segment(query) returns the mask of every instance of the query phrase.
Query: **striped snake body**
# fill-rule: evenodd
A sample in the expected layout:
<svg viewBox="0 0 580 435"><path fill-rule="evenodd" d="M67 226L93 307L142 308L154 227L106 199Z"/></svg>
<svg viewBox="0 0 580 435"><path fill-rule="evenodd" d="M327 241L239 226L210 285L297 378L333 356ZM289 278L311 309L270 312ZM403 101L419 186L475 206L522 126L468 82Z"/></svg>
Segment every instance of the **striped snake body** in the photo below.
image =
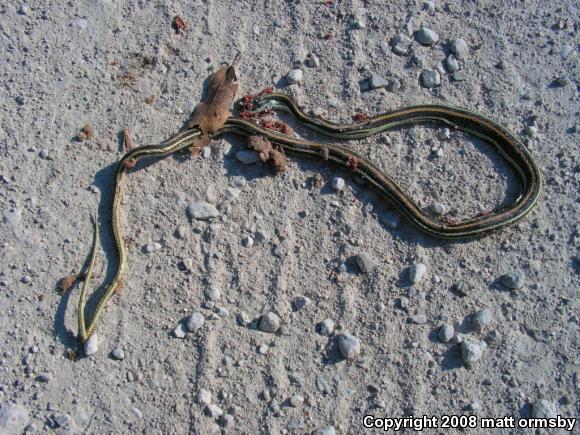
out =
<svg viewBox="0 0 580 435"><path fill-rule="evenodd" d="M516 173L520 184L519 195L513 203L485 214L454 222L435 219L424 212L398 184L395 180L367 159L345 146L313 142L282 134L262 127L254 122L231 116L213 138L228 133L263 136L290 154L333 161L355 173L382 192L405 217L422 231L439 238L456 239L482 236L514 223L526 216L536 203L541 191L541 175L530 153L520 140L500 125L480 115L463 109L439 105L426 105L414 106L384 113L355 124L337 124L321 118L307 115L289 96L278 92L257 97L254 103L258 112L267 109L289 113L306 126L333 138L344 140L360 139L375 135L391 129L424 123L439 122L461 131L468 133L493 145ZM87 288L95 260L96 247L99 243L97 219L90 262L79 300L79 334L84 342L90 337L105 305L121 284L121 279L127 263L127 250L121 233L120 216L122 180L127 169L144 157L163 157L191 147L202 135L202 131L194 126L159 145L139 147L127 153L118 163L115 174L115 185L112 208L112 228L119 261L115 275L98 304L87 327L84 315Z"/></svg>

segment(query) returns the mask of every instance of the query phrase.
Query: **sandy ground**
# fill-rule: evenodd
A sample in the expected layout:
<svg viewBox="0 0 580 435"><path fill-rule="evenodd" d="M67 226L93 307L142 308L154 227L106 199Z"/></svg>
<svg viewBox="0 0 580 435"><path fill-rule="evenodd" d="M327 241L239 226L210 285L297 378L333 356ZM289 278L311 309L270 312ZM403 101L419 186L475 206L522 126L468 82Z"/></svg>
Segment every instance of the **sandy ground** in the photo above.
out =
<svg viewBox="0 0 580 435"><path fill-rule="evenodd" d="M0 116L0 203L4 221L0 227L0 432L113 433L362 433L363 416L397 417L460 415L483 417L577 416L579 412L578 331L578 174L578 8L574 1L403 1L284 1L138 1L32 2L22 5L0 0L1 105ZM90 216L97 210L103 229L93 289L112 278L115 259L109 227L113 166L122 154L119 132L130 126L137 145L156 144L171 136L184 122L202 94L204 79L239 51L240 96L272 85L295 96L303 106L345 123L357 111L372 113L427 102L462 106L504 123L526 142L544 175L545 187L537 207L519 224L479 240L448 242L426 236L397 216L382 197L344 171L321 162L291 159L287 172L276 178L263 164L243 165L234 154L245 146L239 137L215 140L206 156L170 158L143 166L127 177L122 223L131 243L124 288L110 305L97 328L100 344L96 354L72 362L66 355L75 348L77 288L62 299L55 290L59 279L80 269L90 252L92 230ZM496 151L479 141L451 131L450 140L440 140L438 126L405 129L348 144L392 174L427 209L435 200L464 217L510 202L517 191L517 179ZM469 49L458 62L465 80L455 81L445 66L439 86L427 90L419 79L421 72L445 63L452 39L464 38ZM390 43L397 34L417 31L422 23L440 36L432 47L410 42L407 54L395 54ZM208 222L189 219L186 206L202 200L220 206L220 215ZM360 352L345 360L337 350L338 337L346 332L360 340ZM173 330L196 311L206 319L202 328L179 339ZM361 92L372 73L398 80L402 87ZM367 251L378 263L375 272L362 274L352 257ZM525 275L524 286L513 291L501 285L500 276L517 270ZM460 352L464 339L476 343L483 354L469 367ZM281 327L274 333L260 331L259 319L267 312L278 313ZM407 268L419 262L427 266L423 278L411 286ZM285 76L295 66L304 70L303 82L288 86ZM95 137L81 142L74 138L87 122L95 127ZM454 337L445 344L438 336L443 323L454 327ZM170 25L177 14L187 22L187 30L177 34ZM335 176L347 181L342 193L331 188ZM319 57L319 66L304 65L310 53ZM455 288L463 281L463 297ZM462 433L482 433L476 427Z"/></svg>

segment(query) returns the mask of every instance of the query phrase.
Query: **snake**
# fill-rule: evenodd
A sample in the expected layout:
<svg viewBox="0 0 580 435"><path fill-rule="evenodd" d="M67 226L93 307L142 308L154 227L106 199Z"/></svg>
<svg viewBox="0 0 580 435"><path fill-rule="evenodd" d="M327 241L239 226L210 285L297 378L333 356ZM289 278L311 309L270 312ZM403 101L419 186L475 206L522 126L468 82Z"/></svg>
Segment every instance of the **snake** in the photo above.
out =
<svg viewBox="0 0 580 435"><path fill-rule="evenodd" d="M308 115L289 95L282 93L268 93L257 96L253 101L254 113L275 112L285 112L295 117L299 123L331 138L342 140L353 140L367 138L393 129L436 122L444 124L455 130L465 132L491 144L507 162L517 176L519 183L519 192L513 202L491 211L461 220L431 217L397 184L396 180L367 159L346 146L332 143L318 143L286 134L261 126L253 120L232 116L211 137L215 138L229 133L247 136L263 136L285 153L301 157L308 157L333 162L347 169L366 181L384 195L404 217L422 231L437 238L450 239L479 238L515 223L527 215L537 202L541 192L542 180L540 171L527 147L505 127L481 115L462 108L434 104L410 106L376 115L351 124L339 124L318 116ZM87 289L95 262L99 228L94 218L95 233L91 255L79 299L79 335L84 343L92 334L105 305L122 284L122 277L127 265L127 249L121 232L120 217L123 179L127 173L139 160L149 157L161 158L191 148L204 133L198 126L192 126L158 145L142 146L129 151L120 159L115 170L111 225L118 257L118 265L113 279L98 303L87 326L84 315Z"/></svg>

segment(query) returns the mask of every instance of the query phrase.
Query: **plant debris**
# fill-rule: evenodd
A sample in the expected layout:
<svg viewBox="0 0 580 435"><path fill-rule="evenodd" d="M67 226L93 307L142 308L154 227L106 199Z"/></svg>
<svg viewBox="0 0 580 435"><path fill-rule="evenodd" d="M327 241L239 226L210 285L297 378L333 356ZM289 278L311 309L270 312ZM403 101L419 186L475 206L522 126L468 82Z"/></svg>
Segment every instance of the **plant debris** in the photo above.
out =
<svg viewBox="0 0 580 435"><path fill-rule="evenodd" d="M64 277L58 281L58 292L61 296L62 295L66 294L74 285L79 279L79 275L75 274Z"/></svg>
<svg viewBox="0 0 580 435"><path fill-rule="evenodd" d="M185 21L179 16L176 15L173 19L172 26L176 33L180 33L185 31L187 29L187 25Z"/></svg>
<svg viewBox="0 0 580 435"><path fill-rule="evenodd" d="M249 149L257 151L262 162L268 162L276 174L283 172L287 166L287 160L285 155L281 151L274 149L271 142L263 136L248 136L246 145Z"/></svg>
<svg viewBox="0 0 580 435"><path fill-rule="evenodd" d="M238 55L236 56L230 65L221 67L209 78L206 96L201 102L197 104L191 117L185 127L189 129L197 126L202 130L203 135L192 147L192 155L197 154L201 149L209 144L210 136L222 127L230 115L230 106L237 92L238 86L238 81L234 65L237 59Z"/></svg>
<svg viewBox="0 0 580 435"><path fill-rule="evenodd" d="M83 142L92 139L94 136L94 129L92 125L90 124L85 124L87 125L83 126L77 136L77 140Z"/></svg>

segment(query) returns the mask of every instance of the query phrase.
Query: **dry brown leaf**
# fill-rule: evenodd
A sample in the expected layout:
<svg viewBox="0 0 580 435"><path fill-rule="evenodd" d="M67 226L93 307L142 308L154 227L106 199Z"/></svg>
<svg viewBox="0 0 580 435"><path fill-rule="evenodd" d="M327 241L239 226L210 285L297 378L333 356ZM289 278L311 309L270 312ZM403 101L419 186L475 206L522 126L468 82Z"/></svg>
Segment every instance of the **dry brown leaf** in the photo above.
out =
<svg viewBox="0 0 580 435"><path fill-rule="evenodd" d="M210 139L210 135L214 133L222 127L230 115L230 106L236 94L238 87L238 81L234 66L236 60L235 58L231 65L222 67L218 70L210 77L205 98L196 106L192 115L186 126L188 129L197 126L202 130L203 136L192 147L192 154L196 154L202 148L208 144Z"/></svg>

